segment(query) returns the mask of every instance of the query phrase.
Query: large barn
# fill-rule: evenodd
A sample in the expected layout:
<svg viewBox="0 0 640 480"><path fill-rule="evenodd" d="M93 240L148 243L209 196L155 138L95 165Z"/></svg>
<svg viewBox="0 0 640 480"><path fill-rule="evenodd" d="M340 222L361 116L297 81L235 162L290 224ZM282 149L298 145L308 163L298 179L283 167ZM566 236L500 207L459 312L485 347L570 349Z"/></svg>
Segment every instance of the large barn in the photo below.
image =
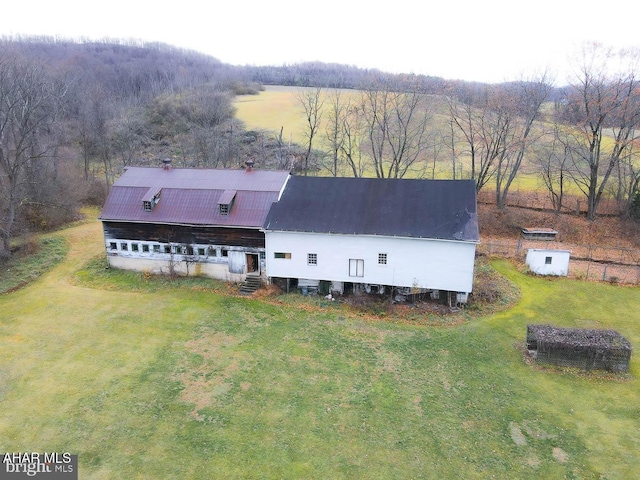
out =
<svg viewBox="0 0 640 480"><path fill-rule="evenodd" d="M278 200L289 178L288 171L260 171L249 168L241 170L189 169L173 168L168 162L161 168L129 167L111 188L100 217L103 225L106 254L111 267L155 273L199 274L228 281L241 282L249 275L262 276L265 270L265 234L261 230L272 203Z"/></svg>
<svg viewBox="0 0 640 480"><path fill-rule="evenodd" d="M304 289L315 288L340 292L358 290L384 292L393 287L407 293L428 291L434 295L447 294L451 302L466 302L468 294L472 292L475 252L479 237L474 180L427 180L352 178L291 177L279 201L273 205L265 221L267 274L270 279L296 285Z"/></svg>

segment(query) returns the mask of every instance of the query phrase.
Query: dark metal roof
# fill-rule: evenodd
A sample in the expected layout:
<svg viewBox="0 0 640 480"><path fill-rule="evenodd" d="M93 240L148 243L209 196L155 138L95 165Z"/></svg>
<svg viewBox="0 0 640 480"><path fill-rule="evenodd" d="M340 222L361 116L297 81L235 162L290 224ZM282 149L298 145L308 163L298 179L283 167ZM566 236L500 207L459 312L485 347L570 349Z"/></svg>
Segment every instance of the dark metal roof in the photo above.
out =
<svg viewBox="0 0 640 480"><path fill-rule="evenodd" d="M268 231L288 231L414 237L477 242L479 238L476 199L475 180L427 180L315 177L291 177L281 198L271 209L263 227Z"/></svg>
<svg viewBox="0 0 640 480"><path fill-rule="evenodd" d="M272 204L278 197L289 176L288 172L274 171L213 170L199 169L160 169L135 167L127 169L111 188L100 217L104 221L115 221L239 227L257 228L261 227ZM149 191L160 191L160 199L151 211L144 211L143 200L149 196ZM220 200L226 201L231 191L236 192L234 201L228 215L221 215L219 207Z"/></svg>

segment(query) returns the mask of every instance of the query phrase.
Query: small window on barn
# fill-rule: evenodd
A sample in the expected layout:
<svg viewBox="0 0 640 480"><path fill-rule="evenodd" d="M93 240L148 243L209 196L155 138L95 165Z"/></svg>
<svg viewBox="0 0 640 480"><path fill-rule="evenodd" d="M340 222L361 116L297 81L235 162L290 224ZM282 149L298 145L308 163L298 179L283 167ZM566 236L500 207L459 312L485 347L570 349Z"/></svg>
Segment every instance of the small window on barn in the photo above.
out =
<svg viewBox="0 0 640 480"><path fill-rule="evenodd" d="M364 277L364 259L349 259L349 276L356 277Z"/></svg>
<svg viewBox="0 0 640 480"><path fill-rule="evenodd" d="M206 251L204 247L198 247L197 252L198 252L198 256L205 256L205 253Z"/></svg>
<svg viewBox="0 0 640 480"><path fill-rule="evenodd" d="M228 250L226 249L222 249L221 252L221 256L224 257L228 257Z"/></svg>
<svg viewBox="0 0 640 480"><path fill-rule="evenodd" d="M147 244L142 244L142 252L147 253L149 252L149 245Z"/></svg>
<svg viewBox="0 0 640 480"><path fill-rule="evenodd" d="M139 244L135 243L132 243L131 246L131 250L134 252L138 252L139 250Z"/></svg>
<svg viewBox="0 0 640 480"><path fill-rule="evenodd" d="M216 257L217 255L217 249L214 247L209 247L208 250L208 255L212 257Z"/></svg>
<svg viewBox="0 0 640 480"><path fill-rule="evenodd" d="M548 256L546 257L545 258L545 264L547 265L551 265L552 263L552 257Z"/></svg>
<svg viewBox="0 0 640 480"><path fill-rule="evenodd" d="M158 244L154 244L153 247L153 252L156 253L160 253L161 248L159 247L162 247Z"/></svg>
<svg viewBox="0 0 640 480"><path fill-rule="evenodd" d="M260 252L259 256L260 260L265 260L266 258L266 253L264 252Z"/></svg>
<svg viewBox="0 0 640 480"><path fill-rule="evenodd" d="M186 247L186 254L192 256L194 255L194 250L192 246L190 245ZM185 247L183 247L183 252L184 254L184 249Z"/></svg>
<svg viewBox="0 0 640 480"><path fill-rule="evenodd" d="M160 190L152 186L147 192L143 199L143 208L145 212L151 212L154 208L156 204L158 204L160 197Z"/></svg>
<svg viewBox="0 0 640 480"><path fill-rule="evenodd" d="M128 251L128 243L124 242L123 243L122 241L120 246L122 251Z"/></svg>
<svg viewBox="0 0 640 480"><path fill-rule="evenodd" d="M378 256L378 264L381 265L386 265L387 263L387 254L385 253L379 253Z"/></svg>
<svg viewBox="0 0 640 480"><path fill-rule="evenodd" d="M220 197L218 201L220 215L229 215L229 214L233 205L237 192L234 190L225 190Z"/></svg>
<svg viewBox="0 0 640 480"><path fill-rule="evenodd" d="M315 253L309 253L308 256L308 265L311 265L316 266L317 264L317 254Z"/></svg>
<svg viewBox="0 0 640 480"><path fill-rule="evenodd" d="M164 253L170 254L171 252L171 246L169 245L165 245L164 248Z"/></svg>
<svg viewBox="0 0 640 480"><path fill-rule="evenodd" d="M291 253L279 252L274 252L274 258L279 259L291 259Z"/></svg>
<svg viewBox="0 0 640 480"><path fill-rule="evenodd" d="M115 242L110 242L109 246L110 250L117 250L117 243Z"/></svg>

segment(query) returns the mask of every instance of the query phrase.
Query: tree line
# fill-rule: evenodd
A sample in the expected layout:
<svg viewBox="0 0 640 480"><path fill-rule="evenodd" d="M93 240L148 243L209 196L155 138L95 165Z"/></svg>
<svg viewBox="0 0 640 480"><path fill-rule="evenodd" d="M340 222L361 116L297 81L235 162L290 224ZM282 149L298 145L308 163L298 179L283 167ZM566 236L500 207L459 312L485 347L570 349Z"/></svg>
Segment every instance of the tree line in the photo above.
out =
<svg viewBox="0 0 640 480"><path fill-rule="evenodd" d="M446 81L435 77L386 74L382 72L314 63L279 67L234 67L208 56L163 45L131 41L76 42L34 37L0 39L0 259L11 255L13 238L26 232L55 227L75 217L81 204L102 204L109 186L127 165L155 165L168 156L177 164L186 167L237 168L250 158L263 168L287 168L301 174L374 175L381 178L432 177L446 164L448 178L475 178L479 190L495 184L497 204L505 205L513 181L522 169L536 167L559 211L568 182L574 182L588 197L590 219L595 217L601 197L612 194L632 212L639 182L637 153L638 91L635 69L612 77L604 67L612 57L600 48L591 49L575 82L563 89L554 88L547 77L498 85ZM283 130L274 133L248 130L234 117L234 96L257 94L264 84L274 83L308 86L298 96L306 122L306 142L299 146L283 140Z"/></svg>
<svg viewBox="0 0 640 480"><path fill-rule="evenodd" d="M387 79L362 86L356 95L341 90L318 87L299 91L299 103L306 120L306 151L302 169L307 174L311 167L331 175L376 176L380 178L427 177L475 179L477 190L494 187L496 205L504 209L514 180L525 171L538 177L547 189L554 208L560 213L567 188L574 186L585 196L588 219L594 219L603 198L610 197L617 199L621 214L634 214L640 207L640 136L640 90L637 52L614 52L600 44L585 45L576 63L574 76L569 84L561 89L555 88L547 72L534 77L496 85L465 83L450 84L437 95L427 93L421 83L399 82Z"/></svg>

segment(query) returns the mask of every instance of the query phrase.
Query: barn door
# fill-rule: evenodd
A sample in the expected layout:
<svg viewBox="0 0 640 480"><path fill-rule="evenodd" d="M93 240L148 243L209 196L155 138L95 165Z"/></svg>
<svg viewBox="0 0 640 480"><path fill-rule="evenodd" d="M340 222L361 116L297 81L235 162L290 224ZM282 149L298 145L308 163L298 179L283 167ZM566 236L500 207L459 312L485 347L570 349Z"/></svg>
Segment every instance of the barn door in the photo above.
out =
<svg viewBox="0 0 640 480"><path fill-rule="evenodd" d="M246 254L247 266L247 273L251 273L259 271L258 266L259 266L258 255L252 254Z"/></svg>
<svg viewBox="0 0 640 480"><path fill-rule="evenodd" d="M237 273L241 274L246 272L246 258L244 252L236 251L228 251L228 257L229 273Z"/></svg>

